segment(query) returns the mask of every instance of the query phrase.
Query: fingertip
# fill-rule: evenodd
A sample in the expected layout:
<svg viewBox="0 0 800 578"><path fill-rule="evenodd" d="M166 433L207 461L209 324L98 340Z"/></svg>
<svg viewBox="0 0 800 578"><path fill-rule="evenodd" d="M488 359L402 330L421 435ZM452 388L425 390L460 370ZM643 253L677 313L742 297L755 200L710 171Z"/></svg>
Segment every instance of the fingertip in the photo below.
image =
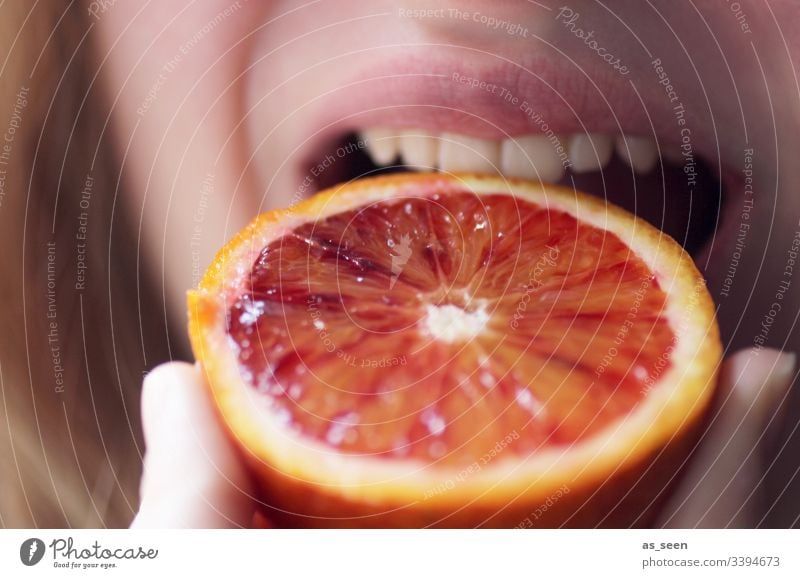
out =
<svg viewBox="0 0 800 578"><path fill-rule="evenodd" d="M739 351L725 360L721 376L724 393L732 396L736 401L759 415L763 415L773 410L778 400L786 394L796 368L796 353L767 348L751 348Z"/></svg>
<svg viewBox="0 0 800 578"><path fill-rule="evenodd" d="M199 373L196 367L186 362L174 361L159 365L149 372L145 377L142 384L141 411L144 434L146 443L150 443L167 414L173 414L177 411L184 411L186 398L190 399L193 392L199 390L201 386Z"/></svg>
<svg viewBox="0 0 800 578"><path fill-rule="evenodd" d="M794 352L781 352L781 358L776 364L774 372L775 378L780 380L785 383L790 382L791 378L792 378L797 366L797 354Z"/></svg>
<svg viewBox="0 0 800 578"><path fill-rule="evenodd" d="M760 490L760 481L763 475L759 449L764 442L764 432L791 384L796 366L796 354L767 348L749 348L728 356L722 365L719 387L719 403L690 468L665 510L666 525L670 527L751 527L759 515L753 498Z"/></svg>
<svg viewBox="0 0 800 578"><path fill-rule="evenodd" d="M142 415L146 446L141 491L141 509L134 522L135 527L208 527L247 526L252 516L253 507L249 477L218 416L210 394L197 366L182 362L171 362L154 368L144 379L142 395Z"/></svg>

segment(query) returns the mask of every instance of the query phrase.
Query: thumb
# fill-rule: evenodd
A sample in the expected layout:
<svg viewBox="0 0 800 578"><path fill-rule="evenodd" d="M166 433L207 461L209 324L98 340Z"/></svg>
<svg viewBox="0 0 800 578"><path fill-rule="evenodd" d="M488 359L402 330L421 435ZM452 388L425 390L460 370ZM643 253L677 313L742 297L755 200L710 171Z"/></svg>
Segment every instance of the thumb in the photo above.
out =
<svg viewBox="0 0 800 578"><path fill-rule="evenodd" d="M178 527L200 528L245 527L250 525L254 509L250 480L216 413L209 392L197 367L181 362L172 362L157 367L145 377L142 394L142 415L146 450L141 487L140 509L131 526L135 528Z"/></svg>
<svg viewBox="0 0 800 578"><path fill-rule="evenodd" d="M706 528L739 527L751 528L759 524L760 488L765 469L762 460L762 447L765 441L765 432L773 419L793 379L796 359L794 354L765 348L739 351L725 360L720 373L718 408L686 475L666 509L669 516L665 521L666 527L679 528L702 527Z"/></svg>

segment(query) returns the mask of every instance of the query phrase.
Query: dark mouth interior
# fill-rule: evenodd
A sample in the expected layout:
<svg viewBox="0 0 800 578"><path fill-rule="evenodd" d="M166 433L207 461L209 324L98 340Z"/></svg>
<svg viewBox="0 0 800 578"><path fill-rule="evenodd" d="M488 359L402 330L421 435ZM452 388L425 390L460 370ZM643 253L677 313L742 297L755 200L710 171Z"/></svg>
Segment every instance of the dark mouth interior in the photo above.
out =
<svg viewBox="0 0 800 578"><path fill-rule="evenodd" d="M615 155L607 166L600 171L578 174L568 170L559 184L569 188L575 188L604 199L646 220L678 241L690 255L696 256L708 242L719 225L724 199L722 184L716 179L713 171L701 160L695 159L695 183L690 187L682 166L664 161L648 174L636 174ZM358 134L350 133L331 143L330 150L333 156L337 150L348 150L347 154L318 175L315 189L320 190L367 176L410 171L409 167L399 164L380 168L372 162L365 149L357 146Z"/></svg>

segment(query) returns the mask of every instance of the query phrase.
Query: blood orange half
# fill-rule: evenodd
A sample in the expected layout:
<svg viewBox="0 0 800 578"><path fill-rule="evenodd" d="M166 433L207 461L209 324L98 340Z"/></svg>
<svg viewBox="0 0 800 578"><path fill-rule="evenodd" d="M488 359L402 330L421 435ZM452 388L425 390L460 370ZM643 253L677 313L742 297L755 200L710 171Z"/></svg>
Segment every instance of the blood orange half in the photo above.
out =
<svg viewBox="0 0 800 578"><path fill-rule="evenodd" d="M712 395L721 349L711 298L689 256L669 237L626 212L581 193L545 184L464 175L450 176L431 174L364 179L326 191L292 208L261 215L221 250L196 291L189 293L190 335L222 416L261 483L267 516L287 526L622 526L647 523L697 437L699 418Z"/></svg>

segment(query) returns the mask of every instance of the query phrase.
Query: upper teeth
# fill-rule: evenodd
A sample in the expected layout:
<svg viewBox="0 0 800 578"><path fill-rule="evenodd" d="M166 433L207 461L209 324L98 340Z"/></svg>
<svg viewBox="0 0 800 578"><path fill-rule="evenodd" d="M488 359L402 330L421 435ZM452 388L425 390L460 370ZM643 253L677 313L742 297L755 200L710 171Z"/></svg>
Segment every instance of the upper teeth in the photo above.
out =
<svg viewBox="0 0 800 578"><path fill-rule="evenodd" d="M367 145L367 149L373 161L376 165L387 165L394 162L397 156L398 150L398 137L396 132L389 129L373 129L364 133L363 138Z"/></svg>
<svg viewBox="0 0 800 578"><path fill-rule="evenodd" d="M535 178L541 180L554 182L559 180L564 174L564 165L553 145L545 135L530 135L504 140L501 146L501 170L506 176L525 178Z"/></svg>
<svg viewBox="0 0 800 578"><path fill-rule="evenodd" d="M630 166L639 172L645 173L654 168L658 159L658 149L654 140L646 137L629 136L617 138L616 147L617 154Z"/></svg>
<svg viewBox="0 0 800 578"><path fill-rule="evenodd" d="M444 171L458 171L493 172L497 171L500 160L500 145L497 141L493 141L448 133L443 133L439 142L438 167ZM406 151L401 149L401 154L405 155Z"/></svg>
<svg viewBox="0 0 800 578"><path fill-rule="evenodd" d="M571 136L568 142L568 147L573 171L579 173L598 170L608 165L612 155L614 146L612 135L580 133Z"/></svg>
<svg viewBox="0 0 800 578"><path fill-rule="evenodd" d="M647 137L581 133L572 135L549 136L532 134L496 141L449 133L433 134L422 129L406 129L372 128L361 132L367 151L376 165L385 166L398 162L414 169L473 172L498 172L507 176L555 182L562 178L567 164L574 173L600 170L608 165L614 152L637 173L647 173L654 168L658 159L658 149L655 139Z"/></svg>

